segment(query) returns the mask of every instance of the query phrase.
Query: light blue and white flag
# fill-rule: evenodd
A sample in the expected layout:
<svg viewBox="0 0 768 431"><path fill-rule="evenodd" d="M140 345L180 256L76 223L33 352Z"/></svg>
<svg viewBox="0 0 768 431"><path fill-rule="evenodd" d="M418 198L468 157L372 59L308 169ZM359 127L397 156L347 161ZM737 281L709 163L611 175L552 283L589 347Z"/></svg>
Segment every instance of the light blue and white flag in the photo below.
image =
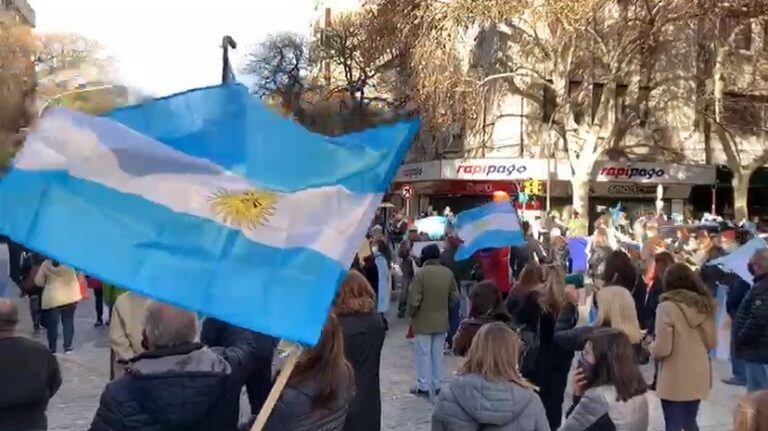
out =
<svg viewBox="0 0 768 431"><path fill-rule="evenodd" d="M752 285L755 279L748 270L748 262L755 252L768 246L765 239L757 237L750 240L725 256L713 260L707 264L720 266L723 270L737 274L748 283Z"/></svg>
<svg viewBox="0 0 768 431"><path fill-rule="evenodd" d="M401 122L335 138L323 137L273 113L239 84L199 89L115 111L103 119L56 107L48 111L28 138L7 176L0 181L0 231L26 246L114 284L250 329L299 342L316 343L335 293L394 174L418 128L418 120Z"/></svg>
<svg viewBox="0 0 768 431"><path fill-rule="evenodd" d="M456 253L455 260L463 260L469 258L478 250L486 248L498 248L524 244L524 237L516 211L511 202L492 202L476 208L462 212L457 215L456 228L456 233L463 242Z"/></svg>

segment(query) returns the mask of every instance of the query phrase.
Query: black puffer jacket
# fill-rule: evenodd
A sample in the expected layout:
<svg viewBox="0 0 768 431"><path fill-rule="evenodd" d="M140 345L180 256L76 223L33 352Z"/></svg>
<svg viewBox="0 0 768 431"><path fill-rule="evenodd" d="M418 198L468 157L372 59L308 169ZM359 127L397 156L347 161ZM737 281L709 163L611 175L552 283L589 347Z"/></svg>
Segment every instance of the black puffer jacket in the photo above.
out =
<svg viewBox="0 0 768 431"><path fill-rule="evenodd" d="M265 431L342 431L344 427L347 413L354 394L354 376L344 370L340 370L337 384L339 389L337 398L331 402L330 406L326 408L318 408L313 405L313 401L317 396L319 388L316 380L306 381L293 386L286 386L269 418L265 427Z"/></svg>
<svg viewBox="0 0 768 431"><path fill-rule="evenodd" d="M146 352L132 359L125 375L109 383L102 394L99 406L90 429L92 431L168 431L172 430L203 431L225 431L236 430L239 416L239 395L245 376L250 369L253 353L249 344L226 349L219 354L197 342L170 348Z"/></svg>
<svg viewBox="0 0 768 431"><path fill-rule="evenodd" d="M742 303L739 308L735 322L736 343L735 348L737 357L749 362L768 364L768 274L756 278L754 286Z"/></svg>

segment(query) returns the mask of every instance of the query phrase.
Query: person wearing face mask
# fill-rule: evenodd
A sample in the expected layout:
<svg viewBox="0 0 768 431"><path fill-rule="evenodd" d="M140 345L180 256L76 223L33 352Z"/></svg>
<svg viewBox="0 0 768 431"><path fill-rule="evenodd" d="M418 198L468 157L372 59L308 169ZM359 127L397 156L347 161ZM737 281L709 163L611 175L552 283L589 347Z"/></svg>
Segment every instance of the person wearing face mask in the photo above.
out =
<svg viewBox="0 0 768 431"><path fill-rule="evenodd" d="M736 356L745 361L747 388L749 392L753 392L768 389L768 249L764 248L755 252L748 264L749 271L754 277L754 286L740 305L734 324L735 345Z"/></svg>

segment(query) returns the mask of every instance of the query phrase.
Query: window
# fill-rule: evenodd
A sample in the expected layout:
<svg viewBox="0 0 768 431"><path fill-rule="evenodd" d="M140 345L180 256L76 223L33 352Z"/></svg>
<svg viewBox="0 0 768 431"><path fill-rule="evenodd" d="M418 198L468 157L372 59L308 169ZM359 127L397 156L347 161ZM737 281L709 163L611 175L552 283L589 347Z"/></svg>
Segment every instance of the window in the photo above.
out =
<svg viewBox="0 0 768 431"><path fill-rule="evenodd" d="M601 103L604 90L604 83L593 83L592 89L591 106L591 119L594 124L594 122L596 117Z"/></svg>
<svg viewBox="0 0 768 431"><path fill-rule="evenodd" d="M628 90L628 85L618 84L616 88L615 107L615 116L617 119L622 117L626 111L626 97Z"/></svg>
<svg viewBox="0 0 768 431"><path fill-rule="evenodd" d="M757 131L761 129L765 123L763 116L764 108L768 101L764 98L730 93L723 96L723 112L722 119L723 123L729 126L738 128L744 131Z"/></svg>
<svg viewBox="0 0 768 431"><path fill-rule="evenodd" d="M651 88L648 86L640 86L638 93L638 111L640 126L644 128L647 124L650 115L649 114L650 109L649 107L649 103Z"/></svg>
<svg viewBox="0 0 768 431"><path fill-rule="evenodd" d="M542 123L548 124L551 122L557 103L555 94L549 86L545 85L542 92ZM552 85L553 82L551 80L547 80L547 84Z"/></svg>
<svg viewBox="0 0 768 431"><path fill-rule="evenodd" d="M573 115L573 119L576 124L583 124L584 119L585 115L585 108L582 102L583 100L581 92L582 81L570 81L568 93L571 100L572 111Z"/></svg>
<svg viewBox="0 0 768 431"><path fill-rule="evenodd" d="M721 37L726 38L732 45L735 49L748 51L752 49L753 36L752 31L752 22L748 19L737 17L727 17L722 20L720 26Z"/></svg>

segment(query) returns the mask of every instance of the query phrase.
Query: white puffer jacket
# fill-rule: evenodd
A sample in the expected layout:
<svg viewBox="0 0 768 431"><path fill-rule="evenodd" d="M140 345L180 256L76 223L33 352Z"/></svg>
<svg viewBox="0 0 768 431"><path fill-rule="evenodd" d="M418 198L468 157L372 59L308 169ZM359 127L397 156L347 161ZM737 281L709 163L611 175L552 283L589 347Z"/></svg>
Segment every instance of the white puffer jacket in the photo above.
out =
<svg viewBox="0 0 768 431"><path fill-rule="evenodd" d="M45 260L38 271L35 277L35 284L43 288L42 301L41 309L45 310L50 309L80 301L82 298L76 272L71 268L62 264L54 265L51 260Z"/></svg>

